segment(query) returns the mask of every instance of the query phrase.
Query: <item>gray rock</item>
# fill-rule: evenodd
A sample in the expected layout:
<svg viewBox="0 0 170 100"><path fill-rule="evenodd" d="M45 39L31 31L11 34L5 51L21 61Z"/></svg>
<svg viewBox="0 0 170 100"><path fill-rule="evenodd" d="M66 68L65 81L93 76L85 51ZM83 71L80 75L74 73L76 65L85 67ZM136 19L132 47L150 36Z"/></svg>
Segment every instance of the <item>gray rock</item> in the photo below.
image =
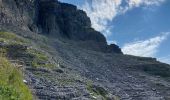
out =
<svg viewBox="0 0 170 100"><path fill-rule="evenodd" d="M170 66L159 62L154 58L137 57L128 55L123 55L120 48L116 45L107 45L105 37L100 33L91 28L91 23L85 12L79 10L74 6L69 4L61 3L56 0L0 0L0 28L4 31L10 31L30 41L31 48L39 51L43 51L44 55L48 55L48 61L55 65L54 68L35 68L30 64L33 59L33 56L29 55L24 45L9 45L6 43L0 43L0 48L7 47L10 59L15 60L20 60L24 62L23 68L24 78L32 91L37 100L92 100L95 98L99 100L102 99L119 100L168 100L170 93Z"/></svg>
<svg viewBox="0 0 170 100"><path fill-rule="evenodd" d="M43 34L47 34L50 36L58 38L63 38L73 40L77 43L79 41L84 43L81 45L84 45L90 49L91 50L106 52L118 53L122 53L118 46L114 45L109 46L107 45L105 37L99 32L95 31L91 26L91 22L89 16L88 18L86 14L83 10L78 10L76 6L70 5L72 4L61 3L56 0L17 0L13 1L9 0L2 0L1 2L0 19L0 26L5 28L11 26L16 27L16 29L21 28L21 29L39 33ZM83 42L84 41L91 41L90 46L88 42Z"/></svg>

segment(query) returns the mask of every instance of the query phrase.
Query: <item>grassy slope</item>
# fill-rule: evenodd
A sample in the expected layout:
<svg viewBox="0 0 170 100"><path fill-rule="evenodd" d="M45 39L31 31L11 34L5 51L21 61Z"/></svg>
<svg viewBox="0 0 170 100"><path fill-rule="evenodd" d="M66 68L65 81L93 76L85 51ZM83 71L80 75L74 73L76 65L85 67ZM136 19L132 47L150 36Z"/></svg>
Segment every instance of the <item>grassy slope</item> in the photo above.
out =
<svg viewBox="0 0 170 100"><path fill-rule="evenodd" d="M17 67L18 66L13 66L5 56L7 51L6 49L0 47L0 100L32 100L33 98L31 92L27 86L23 82L23 78L21 72ZM0 32L0 43L4 43L4 42L12 45L15 44L22 44L24 41L15 35L16 34L5 32Z"/></svg>
<svg viewBox="0 0 170 100"><path fill-rule="evenodd" d="M12 51L13 53L11 54L17 55L21 55L19 54L25 53L32 57L30 60L29 58L31 66L35 68L40 67L52 68L55 65L48 61L49 60L47 56L36 48L32 47L31 48L26 50L27 51L17 51L20 49L9 50L13 48L7 48L6 46L18 46L31 45L31 39L24 38L13 33L9 32L0 31L0 43L5 44L5 46L0 46L0 100L32 100L33 98L31 93L28 87L23 82L23 78L21 72L18 68L15 68L18 66L12 66L9 60L8 59L9 53L10 55ZM42 39L44 39L43 37Z"/></svg>
<svg viewBox="0 0 170 100"><path fill-rule="evenodd" d="M10 62L5 58L4 57L0 57L0 81L1 79L0 84L0 100L32 100L32 95L30 91L27 86L23 83L23 78L21 72L15 67L17 66L12 66Z"/></svg>
<svg viewBox="0 0 170 100"><path fill-rule="evenodd" d="M25 90L21 90L16 86L15 85L20 84L22 83L22 77L21 77L22 76L18 70L14 68L14 69L11 70L15 71L13 73L15 77L18 77L19 76L19 79L18 78L11 78L16 80L20 80L20 82L18 81L18 83L15 84L14 82L11 82L11 81L9 82L9 80L8 81L7 80L5 84L3 84L2 85L0 84L0 86L2 86L2 87L0 87L0 100L2 99L2 100L11 100L10 98L14 98L14 99L12 99L12 100L18 100L18 99L16 99L17 98L20 97L21 99L19 99L19 100L30 100L32 97L31 97L31 93L29 92L29 90L26 90L26 88L28 89L27 87L25 87L24 84L23 87L25 87ZM29 49L25 52L32 56L33 59L30 59L31 62L31 66L35 68L38 68L39 67L51 68L54 67L54 64L50 62L49 62L49 57L45 54L46 52L44 53L44 52L39 51L38 47L35 47L33 46L33 47L31 47L31 49ZM20 44L23 45L23 42L24 44L31 44L29 42L31 42L32 40L31 40L32 38L23 38L24 37L19 36L12 33L7 33L7 32L0 32L0 44L1 42L6 42L7 44L9 44L9 45L17 45ZM134 67L143 67L141 68L143 72L143 71L153 75L164 76L165 77L167 75L170 75L166 73L170 72L163 67L163 68L161 67L162 69L160 70L160 68L159 68L160 66L156 66L151 64L151 66L146 65L146 66L144 65L144 66L142 65L142 66L134 66ZM106 91L99 87L93 87L93 85L90 84L91 85L87 84L87 88L91 94L92 93L92 95L97 96L97 95L100 95L103 96L105 99L107 94ZM40 41L40 43L37 43L37 44L41 44L41 41L43 45L39 45L40 46L39 48L43 49L50 50L46 47L47 45L44 44L49 41L48 40L46 40L46 38L43 37L41 37L37 39L43 39L38 41ZM23 93L23 95L25 95L26 97L24 97L24 99L22 98L22 96L21 97L19 96L20 95L20 93ZM6 60L6 62L10 63L7 60L8 59L1 57L0 60L1 61L1 59L3 59ZM3 80L1 78L4 78L4 77L6 74L3 73L4 75L2 75L2 77L0 77L0 80ZM138 57L133 59L139 59L140 61L143 60L142 58L138 58ZM4 90L3 89L5 89L5 91L7 90L7 91L10 91L11 92L3 93ZM14 83L12 87L10 84L7 84L7 83ZM1 50L1 48L0 48L0 52L3 51L5 52L6 50L3 50L3 49ZM8 97L8 99L2 99L2 97L5 97L5 98ZM125 56L123 55L123 57L122 58L125 59ZM0 62L0 68L2 64L1 64L2 62ZM127 56L131 58L133 58L131 56ZM0 76L2 72L0 71ZM30 97L30 98L26 99L27 97ZM5 95L4 94L8 94L7 96ZM25 92L21 92L21 91L25 91ZM9 96L10 93L11 97ZM42 62L45 62L45 63L42 63ZM5 77L5 79L8 79ZM3 91L1 92L2 89ZM155 61L153 63L155 63ZM8 64L9 66L10 64ZM4 71L5 73L6 71ZM7 77L9 77L8 75ZM15 87L17 87L16 89ZM20 88L22 88L21 86ZM30 96L28 96L29 94ZM116 96L115 98L117 98ZM142 61L145 62L145 61ZM9 68L6 68L9 69Z"/></svg>

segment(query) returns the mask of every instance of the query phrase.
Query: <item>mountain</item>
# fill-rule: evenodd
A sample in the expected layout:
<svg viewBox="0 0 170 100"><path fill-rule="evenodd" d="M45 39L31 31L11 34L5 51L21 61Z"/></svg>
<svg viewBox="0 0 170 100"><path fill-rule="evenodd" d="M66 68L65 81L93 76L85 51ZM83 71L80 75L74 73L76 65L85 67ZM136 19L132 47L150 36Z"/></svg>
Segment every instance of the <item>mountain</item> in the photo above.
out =
<svg viewBox="0 0 170 100"><path fill-rule="evenodd" d="M119 47L115 44L107 45L106 39L102 34L91 27L91 21L84 11L80 10L75 6L70 4L60 2L56 0L0 0L0 67L3 69L1 73L0 79L3 80L0 84L0 98L6 99L23 100L31 100L32 98L36 100L114 100L170 100L170 65L159 62L154 58L136 57L137 56L124 55ZM7 69L13 69L9 73ZM22 84L22 88L17 85L18 84ZM3 79L5 76L8 80ZM5 94L9 93L8 96Z"/></svg>

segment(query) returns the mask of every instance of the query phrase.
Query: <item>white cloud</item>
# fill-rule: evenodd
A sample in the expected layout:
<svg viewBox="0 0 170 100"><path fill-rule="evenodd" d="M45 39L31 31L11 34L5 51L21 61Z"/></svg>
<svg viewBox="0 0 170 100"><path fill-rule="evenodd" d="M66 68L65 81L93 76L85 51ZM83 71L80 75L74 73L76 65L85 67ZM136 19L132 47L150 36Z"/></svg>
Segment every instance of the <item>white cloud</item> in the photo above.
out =
<svg viewBox="0 0 170 100"><path fill-rule="evenodd" d="M168 37L169 33L165 33L161 35L153 38L147 39L149 40L138 41L126 44L122 47L122 50L124 54L134 55L136 56L151 57L155 57L161 43Z"/></svg>
<svg viewBox="0 0 170 100"><path fill-rule="evenodd" d="M130 8L134 7L138 7L142 5L158 5L166 0L127 0L127 1L129 5L129 7L132 7Z"/></svg>
<svg viewBox="0 0 170 100"><path fill-rule="evenodd" d="M109 45L112 44L116 44L117 45L118 44L117 41L112 40L108 40L107 42Z"/></svg>
<svg viewBox="0 0 170 100"><path fill-rule="evenodd" d="M158 60L165 63L170 64L170 55L169 55L165 57L158 58Z"/></svg>
<svg viewBox="0 0 170 100"><path fill-rule="evenodd" d="M92 27L96 29L98 31L102 32L106 37L110 35L111 34L111 30L112 28L109 24L117 15L122 14L133 8L142 6L157 5L158 5L165 1L166 0L85 0L85 4L82 7L83 10L86 11L87 14L90 18L92 22ZM126 5L122 6L125 1Z"/></svg>
<svg viewBox="0 0 170 100"><path fill-rule="evenodd" d="M105 37L106 36L110 34L111 34L109 30L110 26L109 28L108 23L109 21L113 21L111 20L116 16L118 12L118 8L119 8L122 1L120 0L86 0L85 4L83 6L83 10L86 11L87 15L91 18L92 23L92 27L96 29L97 31L104 32Z"/></svg>

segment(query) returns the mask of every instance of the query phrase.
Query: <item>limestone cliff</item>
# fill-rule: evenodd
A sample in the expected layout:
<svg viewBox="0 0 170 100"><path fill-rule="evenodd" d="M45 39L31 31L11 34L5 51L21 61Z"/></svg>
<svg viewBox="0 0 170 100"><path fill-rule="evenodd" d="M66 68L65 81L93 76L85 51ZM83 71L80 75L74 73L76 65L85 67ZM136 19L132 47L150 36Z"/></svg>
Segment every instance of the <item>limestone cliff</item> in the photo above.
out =
<svg viewBox="0 0 170 100"><path fill-rule="evenodd" d="M12 100L19 100L25 96L25 100L30 100L31 94L32 92L33 99L38 100L170 100L170 65L162 63L153 58L138 57L122 54L121 50L116 44L107 45L105 37L100 33L91 28L91 23L85 12L78 9L76 6L60 2L56 0L0 0L0 69L5 67L1 65L6 64L10 66L7 70L13 66L17 71L17 73L10 72L7 76L8 72L1 70L0 77L1 81L0 82L0 98L12 98ZM23 87L15 88L18 87L18 82L23 85ZM22 70L22 74L17 78L18 74ZM11 63L11 66L3 61ZM3 87L1 83L6 83ZM11 89L10 83L13 83ZM22 75L24 79L22 80Z"/></svg>
<svg viewBox="0 0 170 100"><path fill-rule="evenodd" d="M121 51L118 46L108 46L105 38L101 33L94 30L91 26L91 22L89 18L84 11L80 10L78 10L76 6L64 3L61 3L56 0L5 0L1 0L0 23L1 27L5 26L5 27L9 26L9 25L14 27L19 28L41 34L47 34L54 37L59 38L63 38L73 40L76 42L81 41L81 42L85 41L88 41L88 48L92 49L93 50L100 51L104 52L121 53Z"/></svg>

